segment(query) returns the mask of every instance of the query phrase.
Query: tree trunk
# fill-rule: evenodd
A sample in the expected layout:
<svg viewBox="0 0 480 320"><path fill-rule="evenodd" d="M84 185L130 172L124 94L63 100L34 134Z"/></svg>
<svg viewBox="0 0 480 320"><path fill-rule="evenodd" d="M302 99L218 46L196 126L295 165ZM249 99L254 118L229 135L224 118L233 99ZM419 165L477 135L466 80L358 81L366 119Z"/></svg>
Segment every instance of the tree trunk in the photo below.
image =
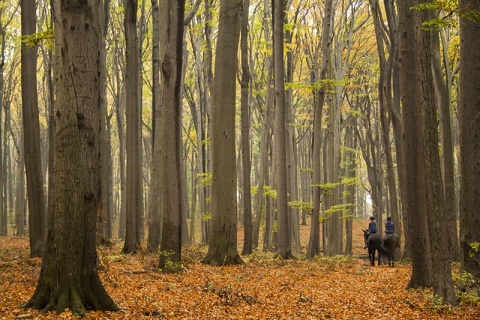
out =
<svg viewBox="0 0 480 320"><path fill-rule="evenodd" d="M442 150L443 178L445 209L445 219L448 229L446 237L448 238L448 247L450 251L450 259L454 261L459 261L459 248L458 237L456 201L455 176L454 143L451 109L451 103L446 82L445 82L442 70L440 43L440 30L432 30L431 38L432 42L432 69L436 95L436 100L439 110L441 141ZM439 18L436 12L432 18ZM447 73L452 72L448 69L445 69Z"/></svg>
<svg viewBox="0 0 480 320"><path fill-rule="evenodd" d="M160 42L163 46L160 54L162 89L161 100L162 116L160 120L160 127L156 134L158 135L157 142L161 143L156 145L164 152L168 151L165 157L155 160L161 162L162 175L151 178L163 179L163 221L159 268L168 272L179 271L181 260L182 228L182 215L185 209L183 205L182 148L181 132L182 128L181 118L182 100L183 41L183 21L185 4L185 0L171 0L160 4L160 20L163 24L161 29Z"/></svg>
<svg viewBox="0 0 480 320"><path fill-rule="evenodd" d="M424 165L423 150L425 148L422 121L418 115L418 108L422 103L423 94L421 90L422 86L420 79L422 74L420 57L418 56L421 51L420 27L421 21L419 14L409 8L419 3L415 0L408 0L399 2L399 30L400 56L401 66L400 70L402 93L401 97L403 109L404 146L403 172L405 180L404 198L405 196L404 211L405 243L411 253L412 265L412 273L408 288L432 286L432 272L430 242L427 226L427 214Z"/></svg>
<svg viewBox="0 0 480 320"><path fill-rule="evenodd" d="M242 152L243 195L244 227L244 241L242 255L247 255L252 253L253 244L252 239L253 227L252 223L251 182L250 183L251 169L250 140L250 97L249 93L250 87L250 75L248 59L249 58L248 49L248 24L250 0L243 0L243 7L241 29L241 62L242 66L241 93L241 130Z"/></svg>
<svg viewBox="0 0 480 320"><path fill-rule="evenodd" d="M322 120L323 106L325 102L326 88L321 86L315 94L313 134L313 143L312 160L313 172L312 176L313 196L313 206L310 234L307 255L308 258L312 258L320 253L320 206L322 191L320 187L321 181L321 158L322 136ZM329 39L332 17L332 0L325 1L325 9L322 21L322 33L321 42L322 60L318 77L318 81L326 80L329 62L331 41Z"/></svg>
<svg viewBox="0 0 480 320"><path fill-rule="evenodd" d="M215 67L215 76L213 86L212 113L212 231L207 254L203 261L205 263L218 266L223 265L243 263L237 251L237 216L236 195L235 132L235 103L237 64L237 54L240 30L242 6L242 0L220 0L220 10Z"/></svg>
<svg viewBox="0 0 480 320"><path fill-rule="evenodd" d="M277 212L277 234L276 251L278 255L284 259L289 259L293 257L291 245L291 218L289 215L287 190L288 190L287 172L286 115L285 82L284 57L284 4L284 0L273 0L273 36L274 74L275 100L275 127L274 131L275 143L276 188L277 192L276 206Z"/></svg>
<svg viewBox="0 0 480 320"><path fill-rule="evenodd" d="M22 76L22 100L25 162L29 218L30 250L31 257L41 257L44 251L46 232L46 211L41 160L40 137L40 131L36 75L37 69L37 53L38 49L37 45L29 47L26 43L22 43L22 56L21 60ZM29 1L21 1L22 15L22 36L30 36L36 32L36 9L35 2Z"/></svg>
<svg viewBox="0 0 480 320"><path fill-rule="evenodd" d="M102 190L101 195L101 207L97 219L97 243L105 243L111 236L111 227L110 230L110 236L108 235L109 231L109 218L112 214L111 212L112 208L109 206L111 194L108 191L108 182L112 173L111 172L111 158L109 158L110 150L110 144L108 140L107 129L107 109L108 105L107 96L107 68L105 40L107 35L107 30L109 18L109 0L100 1L100 11L99 18L101 35L100 39L100 68L101 72L100 83L100 88L101 126L99 136L100 159L101 167L101 186Z"/></svg>
<svg viewBox="0 0 480 320"><path fill-rule="evenodd" d="M157 121L159 121L161 112L160 107L160 93L161 95L160 81L160 17L158 0L152 0L152 78L152 165L150 195L150 204L148 230L147 251L152 253L157 251L160 245L162 217L161 209L162 181L162 172L160 168L161 146L154 141L160 138L160 134L157 139Z"/></svg>
<svg viewBox="0 0 480 320"><path fill-rule="evenodd" d="M122 253L132 253L136 251L140 245L141 237L141 227L137 226L142 222L143 210L143 184L142 161L141 116L142 114L138 99L138 85L139 81L138 66L139 56L137 30L137 16L138 0L125 0L125 18L124 23L125 29L126 51L126 72L125 77L126 99L126 152L127 156L126 175L126 225L125 244Z"/></svg>
<svg viewBox="0 0 480 320"><path fill-rule="evenodd" d="M25 211L26 207L25 202L25 168L23 146L23 136L20 132L20 141L18 153L19 155L17 181L15 208L15 226L16 230L15 235L18 236L23 236L25 233Z"/></svg>
<svg viewBox="0 0 480 320"><path fill-rule="evenodd" d="M460 21L460 35L461 39L460 56L460 87L459 120L461 132L460 141L461 185L460 199L461 229L461 235L462 265L464 270L470 273L478 280L480 279L480 250L474 251L471 245L480 243L480 217L479 213L480 203L480 169L478 155L480 147L480 102L480 83L479 79L480 57L480 38L478 32L478 21L471 21L463 16ZM480 10L480 3L474 1L460 0L459 5L460 10Z"/></svg>
<svg viewBox="0 0 480 320"><path fill-rule="evenodd" d="M24 306L47 311L55 309L59 313L69 308L76 315L83 316L86 309L101 310L119 310L105 290L97 273L96 264L95 228L97 211L100 205L100 171L98 138L100 121L99 56L99 37L98 14L99 2L94 0L69 5L57 0L55 4L56 71L57 101L55 108L56 136L54 151L55 157L53 179L50 190L54 193L45 253L39 280L36 290L32 297Z"/></svg>

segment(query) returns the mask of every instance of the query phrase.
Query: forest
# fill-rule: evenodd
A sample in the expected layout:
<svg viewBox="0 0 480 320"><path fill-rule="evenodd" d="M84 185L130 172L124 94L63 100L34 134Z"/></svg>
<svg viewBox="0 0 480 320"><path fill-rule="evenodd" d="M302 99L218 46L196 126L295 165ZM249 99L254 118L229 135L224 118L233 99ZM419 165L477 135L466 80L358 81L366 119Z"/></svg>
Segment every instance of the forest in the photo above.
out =
<svg viewBox="0 0 480 320"><path fill-rule="evenodd" d="M112 319L151 317L167 318L338 319L397 318L462 319L480 317L480 168L478 157L480 146L480 2L472 0L100 0L5 0L0 3L0 252L0 318L75 316ZM382 237L390 219L399 243L391 247ZM374 219L377 230L367 240L362 233ZM371 251L384 255L383 266L370 257Z"/></svg>

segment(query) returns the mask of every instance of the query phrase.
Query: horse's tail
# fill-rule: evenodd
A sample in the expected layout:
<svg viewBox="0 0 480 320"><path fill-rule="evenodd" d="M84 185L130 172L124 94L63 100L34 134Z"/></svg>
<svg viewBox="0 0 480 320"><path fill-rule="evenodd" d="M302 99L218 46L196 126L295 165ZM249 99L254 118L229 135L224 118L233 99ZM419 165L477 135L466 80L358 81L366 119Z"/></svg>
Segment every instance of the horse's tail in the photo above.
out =
<svg viewBox="0 0 480 320"><path fill-rule="evenodd" d="M375 242L376 248L381 255L388 257L388 258L392 256L392 253L388 249L383 246L381 242Z"/></svg>

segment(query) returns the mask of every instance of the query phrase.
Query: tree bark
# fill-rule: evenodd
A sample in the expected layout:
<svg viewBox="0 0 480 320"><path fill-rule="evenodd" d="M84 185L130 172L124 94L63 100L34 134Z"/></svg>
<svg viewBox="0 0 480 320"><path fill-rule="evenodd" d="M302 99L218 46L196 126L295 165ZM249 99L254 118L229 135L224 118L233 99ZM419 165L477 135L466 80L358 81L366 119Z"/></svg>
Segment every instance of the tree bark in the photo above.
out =
<svg viewBox="0 0 480 320"><path fill-rule="evenodd" d="M161 139L156 137L157 133L157 121L159 121L161 112L160 107L161 90L160 83L160 9L158 0L152 0L152 74L152 161L150 203L148 230L147 252L156 252L160 246L161 228L162 220L161 203L162 187L161 189L162 177L162 172L160 169L161 145L156 143L155 139Z"/></svg>
<svg viewBox="0 0 480 320"><path fill-rule="evenodd" d="M313 134L312 164L313 168L312 178L313 194L313 207L310 234L307 255L308 258L312 258L320 253L320 206L322 191L320 187L321 181L321 158L322 136L322 120L323 106L325 102L326 87L320 86L315 95ZM322 24L321 48L322 55L322 59L319 72L318 81L326 80L329 62L331 41L329 40L330 35L332 16L332 0L326 0Z"/></svg>
<svg viewBox="0 0 480 320"><path fill-rule="evenodd" d="M247 255L252 253L253 245L252 239L253 229L252 221L251 184L250 178L251 174L250 135L250 97L249 93L250 87L250 73L248 59L249 59L248 48L248 24L250 0L244 0L241 25L241 54L242 76L240 83L241 87L241 128L242 154L243 193L244 241L243 246L242 255Z"/></svg>
<svg viewBox="0 0 480 320"><path fill-rule="evenodd" d="M161 52L161 75L162 89L161 100L162 116L159 122L161 126L157 132L157 138L157 147L168 153L163 157L154 160L160 162L163 174L152 178L163 179L163 202L161 206L164 210L159 268L168 272L179 271L181 259L182 229L182 215L185 209L183 205L182 148L181 132L182 128L181 118L182 101L183 35L183 21L185 5L185 0L172 0L160 3L160 20L162 24L160 40L163 45Z"/></svg>
<svg viewBox="0 0 480 320"><path fill-rule="evenodd" d="M275 147L275 157L276 185L277 197L276 201L277 215L277 232L276 251L279 256L284 259L288 259L293 258L291 240L291 218L289 214L287 189L288 190L287 171L286 116L285 81L284 58L284 8L284 0L273 0L273 39L274 73L275 101L275 123L274 127Z"/></svg>
<svg viewBox="0 0 480 320"><path fill-rule="evenodd" d="M45 253L39 280L36 290L32 297L24 306L45 311L56 309L58 313L70 308L75 315L84 316L86 309L101 310L119 310L103 287L96 268L97 257L95 239L97 211L100 205L100 172L98 136L100 127L99 50L98 0L74 3L57 0L54 3L55 13L56 67L57 102L55 108L56 131L54 149L55 156L53 178L50 190L54 192Z"/></svg>
<svg viewBox="0 0 480 320"><path fill-rule="evenodd" d="M139 75L138 71L139 63L139 57L137 29L137 16L138 0L125 0L125 17L124 21L126 46L126 72L125 77L126 99L126 152L127 156L126 175L126 230L124 247L122 252L127 253L132 253L136 251L140 245L141 236L139 224L143 221L143 186L142 157L141 116L142 114L138 99L138 91Z"/></svg>
<svg viewBox="0 0 480 320"><path fill-rule="evenodd" d="M237 54L239 41L242 6L242 0L221 0L215 63L215 76L213 84L212 115L212 231L207 254L203 261L204 263L218 266L223 265L244 263L237 252L237 224L236 185L235 140L235 103L237 64Z"/></svg>
<svg viewBox="0 0 480 320"><path fill-rule="evenodd" d="M25 165L29 214L30 253L31 257L41 257L44 251L46 234L46 205L43 184L43 178L41 161L40 132L36 74L37 70L37 55L38 47L35 45L30 47L26 43L22 43L22 56L21 60L22 76L22 102L24 139ZM36 9L35 2L22 0L21 3L22 12L21 16L22 24L22 36L28 36L33 35L36 31Z"/></svg>
<svg viewBox="0 0 480 320"><path fill-rule="evenodd" d="M470 273L478 280L480 279L480 252L472 250L471 244L480 243L480 217L479 213L480 203L480 168L478 154L480 147L480 95L479 69L480 65L480 42L478 21L472 21L465 17L460 18L460 36L461 40L460 53L460 96L459 111L460 135L461 190L460 194L461 236L460 244L462 253L462 265L464 270ZM480 4L476 1L459 0L459 10L480 10Z"/></svg>
<svg viewBox="0 0 480 320"><path fill-rule="evenodd" d="M405 180L404 198L405 243L411 253L412 263L412 273L408 288L423 287L431 286L433 276L430 243L427 226L427 215L426 192L423 151L425 147L422 120L418 115L418 109L422 104L423 94L421 90L422 67L419 55L422 51L421 44L421 19L418 13L409 8L418 4L418 0L407 0L399 2L399 27L400 59L401 63L400 70L402 93L401 97L403 109L403 124L404 132L403 136L404 156L402 169Z"/></svg>

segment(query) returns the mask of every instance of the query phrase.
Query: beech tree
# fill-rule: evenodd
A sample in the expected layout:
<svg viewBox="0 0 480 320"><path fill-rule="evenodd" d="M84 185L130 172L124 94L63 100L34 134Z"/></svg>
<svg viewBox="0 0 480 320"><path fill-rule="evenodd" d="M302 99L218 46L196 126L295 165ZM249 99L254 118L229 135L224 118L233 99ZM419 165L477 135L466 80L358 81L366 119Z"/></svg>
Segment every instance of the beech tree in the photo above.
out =
<svg viewBox="0 0 480 320"><path fill-rule="evenodd" d="M312 258L316 255L320 254L320 204L322 192L320 187L321 179L321 172L322 168L320 166L322 138L321 134L323 106L325 101L325 97L327 88L321 86L315 93L315 107L314 111L312 164L313 164L312 182L313 194L313 208L309 242L308 246L307 257ZM325 5L324 14L322 20L321 53L322 60L320 66L318 77L315 81L321 81L327 79L327 74L329 62L329 55L331 43L329 39L331 26L332 4L332 0L326 0Z"/></svg>
<svg viewBox="0 0 480 320"><path fill-rule="evenodd" d="M251 190L250 173L251 175L250 134L250 97L249 93L250 89L250 67L248 61L249 57L248 52L248 23L250 0L243 0L243 12L241 26L241 57L242 77L240 82L241 88L241 141L242 151L243 197L244 231L244 242L242 255L251 254L253 246L252 238L253 232L252 217Z"/></svg>
<svg viewBox="0 0 480 320"><path fill-rule="evenodd" d="M124 25L125 29L126 49L126 72L125 76L126 100L126 152L127 156L126 175L126 224L125 243L122 251L125 253L131 253L136 251L140 245L141 233L143 226L139 226L142 220L143 212L143 184L142 161L141 118L142 112L139 104L138 93L139 74L138 70L139 64L139 56L137 30L137 16L138 0L124 0L125 10Z"/></svg>
<svg viewBox="0 0 480 320"><path fill-rule="evenodd" d="M478 157L480 128L480 75L478 71L480 66L480 38L478 32L480 22L465 15L460 18L460 35L461 39L460 54L460 95L459 110L460 134L461 196L460 202L461 214L461 244L463 268L477 279L480 279L479 250L474 251L474 245L480 243L480 215L479 211L480 203L480 169ZM480 5L479 1L459 0L460 10L480 10Z"/></svg>
<svg viewBox="0 0 480 320"><path fill-rule="evenodd" d="M155 145L160 150L155 149L154 160L160 162L161 171L159 175L151 178L158 178L163 186L159 192L163 192L162 201L159 208L162 210L163 224L161 236L161 249L159 267L166 271L178 271L181 260L182 228L182 215L185 209L182 199L183 185L182 171L181 126L182 115L181 111L183 63L183 32L185 0L172 0L160 2L160 20L163 24L161 29L160 40L162 44L160 58L162 87L160 97L161 116L157 121L161 126L156 130ZM173 264L166 262L174 262Z"/></svg>
<svg viewBox="0 0 480 320"><path fill-rule="evenodd" d="M22 74L22 94L23 126L24 134L23 139L24 143L26 178L29 214L30 253L32 257L41 257L44 251L46 231L46 212L43 175L41 165L40 131L36 71L37 73L37 57L38 47L31 42L25 40L22 44L22 56L21 60ZM36 8L35 1L21 0L22 37L33 36L36 30Z"/></svg>
<svg viewBox="0 0 480 320"><path fill-rule="evenodd" d="M99 36L99 11L100 2L96 0L67 2L54 0L56 57L55 82L57 90L57 100L55 106L55 130L53 179L49 188L53 198L52 209L49 218L47 242L38 284L32 298L24 306L45 311L54 310L62 312L69 308L76 315L84 315L87 309L100 310L117 310L118 308L103 287L96 268L97 257L96 248L96 216L101 202L100 189L99 137L100 123L100 97Z"/></svg>
<svg viewBox="0 0 480 320"><path fill-rule="evenodd" d="M239 43L240 27L242 11L242 0L221 0L215 63L215 73L213 85L212 108L212 206L211 235L207 254L203 261L205 263L218 266L223 265L244 263L237 252L237 209L236 190L237 184L235 154L235 101L237 66L237 54Z"/></svg>
<svg viewBox="0 0 480 320"><path fill-rule="evenodd" d="M288 189L287 176L287 171L286 116L285 83L284 56L284 27L285 5L283 0L273 0L273 44L274 66L275 107L275 120L274 125L275 147L275 175L276 179L275 184L277 192L277 228L276 251L278 255L285 259L293 258L291 238L291 218L289 215L287 187Z"/></svg>

